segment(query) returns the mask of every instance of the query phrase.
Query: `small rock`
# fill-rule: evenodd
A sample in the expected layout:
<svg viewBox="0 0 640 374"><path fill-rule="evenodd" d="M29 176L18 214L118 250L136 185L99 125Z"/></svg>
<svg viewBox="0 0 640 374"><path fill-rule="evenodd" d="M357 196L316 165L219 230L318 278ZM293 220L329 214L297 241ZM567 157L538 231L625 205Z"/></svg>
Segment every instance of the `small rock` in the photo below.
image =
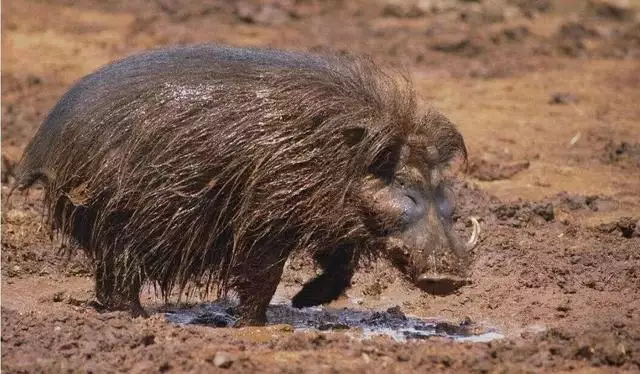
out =
<svg viewBox="0 0 640 374"><path fill-rule="evenodd" d="M578 101L576 95L566 92L559 92L557 93L553 93L549 101L549 104L564 104L575 103Z"/></svg>
<svg viewBox="0 0 640 374"><path fill-rule="evenodd" d="M224 352L217 352L214 358L213 362L216 367L221 368L228 368L232 365L234 361L233 359L228 353Z"/></svg>

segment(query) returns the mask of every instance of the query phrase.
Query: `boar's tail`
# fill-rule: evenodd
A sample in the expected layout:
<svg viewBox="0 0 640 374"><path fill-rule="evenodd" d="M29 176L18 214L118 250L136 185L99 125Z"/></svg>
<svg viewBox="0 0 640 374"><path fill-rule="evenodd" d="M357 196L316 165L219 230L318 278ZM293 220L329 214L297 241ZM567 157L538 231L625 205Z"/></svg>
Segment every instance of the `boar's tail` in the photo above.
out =
<svg viewBox="0 0 640 374"><path fill-rule="evenodd" d="M15 178L9 189L9 190L6 196L6 205L3 211L5 212L11 208L10 200L13 194L16 190L19 192L23 191L31 187L38 182L47 185L49 179L47 173L41 168L34 168L26 167L28 163L26 159L22 159L13 172Z"/></svg>

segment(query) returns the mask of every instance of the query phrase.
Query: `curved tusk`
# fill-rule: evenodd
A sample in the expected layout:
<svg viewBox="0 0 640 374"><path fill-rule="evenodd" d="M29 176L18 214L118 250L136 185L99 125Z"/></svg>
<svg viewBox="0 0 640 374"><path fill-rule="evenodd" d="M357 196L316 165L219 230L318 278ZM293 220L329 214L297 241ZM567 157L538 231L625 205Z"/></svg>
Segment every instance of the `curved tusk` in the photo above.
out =
<svg viewBox="0 0 640 374"><path fill-rule="evenodd" d="M472 222L473 228L473 230L471 236L466 244L466 249L469 250L473 249L476 245L478 241L480 233L480 225L476 217L471 217L468 219Z"/></svg>

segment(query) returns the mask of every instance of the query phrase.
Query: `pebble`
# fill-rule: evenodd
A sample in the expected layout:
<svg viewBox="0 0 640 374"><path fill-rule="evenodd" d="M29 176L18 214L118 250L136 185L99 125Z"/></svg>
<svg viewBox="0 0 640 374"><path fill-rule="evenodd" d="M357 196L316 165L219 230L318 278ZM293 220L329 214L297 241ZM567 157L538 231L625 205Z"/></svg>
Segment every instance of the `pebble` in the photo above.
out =
<svg viewBox="0 0 640 374"><path fill-rule="evenodd" d="M574 103L578 101L577 97L573 94L568 92L559 92L551 94L551 95L550 101L549 99L549 104L567 104Z"/></svg>
<svg viewBox="0 0 640 374"><path fill-rule="evenodd" d="M221 368L228 368L233 364L233 360L229 354L225 352L217 352L214 358L213 362L216 367Z"/></svg>

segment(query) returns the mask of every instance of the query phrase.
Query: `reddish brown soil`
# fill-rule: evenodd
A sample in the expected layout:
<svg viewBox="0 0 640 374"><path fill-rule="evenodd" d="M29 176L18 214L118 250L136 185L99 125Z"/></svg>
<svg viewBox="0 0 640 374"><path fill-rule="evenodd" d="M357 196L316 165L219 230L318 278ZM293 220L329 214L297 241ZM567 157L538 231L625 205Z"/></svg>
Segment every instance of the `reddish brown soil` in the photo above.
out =
<svg viewBox="0 0 640 374"><path fill-rule="evenodd" d="M94 0L67 1L5 0L2 11L2 372L119 371L146 372L170 371L359 372L414 372L455 370L467 372L640 371L640 89L640 1L497 0L469 1L270 1L268 6L254 2L167 0L110 2ZM48 110L75 79L118 57L149 47L203 41L309 50L333 49L371 54L380 61L404 67L410 73L423 100L440 108L460 126L470 151L470 171L459 186L459 217L478 216L482 225L481 243L475 248L474 284L449 297L423 295L382 262L360 272L347 296L332 305L384 309L398 304L405 313L458 323L469 319L478 326L495 328L506 337L489 343L457 343L441 337L401 344L385 338L357 341L340 332L294 332L286 325L237 329L172 325L159 312L148 319L133 319L122 313L99 313L86 305L92 298L91 268L81 256L68 260L58 257L40 216L40 190L13 198L9 207L5 198L13 166ZM302 261L292 261L278 290L278 298L290 298L315 271ZM148 291L143 302L156 311L160 302ZM461 233L470 231L461 218L456 225Z"/></svg>

